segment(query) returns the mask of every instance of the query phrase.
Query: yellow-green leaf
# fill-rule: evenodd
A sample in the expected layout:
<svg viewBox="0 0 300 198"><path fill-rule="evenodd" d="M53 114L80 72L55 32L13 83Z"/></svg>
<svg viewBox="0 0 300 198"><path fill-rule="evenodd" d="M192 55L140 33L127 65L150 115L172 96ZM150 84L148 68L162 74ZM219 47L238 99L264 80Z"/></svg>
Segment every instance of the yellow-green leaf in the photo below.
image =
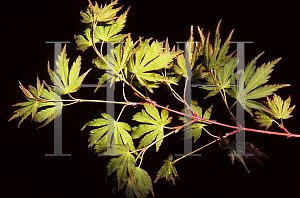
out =
<svg viewBox="0 0 300 198"><path fill-rule="evenodd" d="M57 71L55 73L54 71L50 69L50 65L48 63L48 72L51 79L54 85L60 85L55 87L57 88L55 89L60 89L62 95L75 92L79 90L81 86L82 82L91 69L90 69L80 76L79 77L79 73L81 68L81 56L78 56L76 60L73 64L69 73L69 69L68 65L69 59L67 59L66 48L66 44L61 52L61 56L59 56L59 60L56 63L57 67ZM61 79L57 77L56 78L56 74L60 71Z"/></svg>
<svg viewBox="0 0 300 198"><path fill-rule="evenodd" d="M145 194L145 195L149 194L149 190L152 194L154 198L154 194L153 187L151 177L149 176L147 172L139 167L135 167L133 177L133 182L137 188L141 193L141 194Z"/></svg>
<svg viewBox="0 0 300 198"><path fill-rule="evenodd" d="M102 114L102 118L98 118L88 122L83 126L81 130L84 130L87 126L98 127L100 127L90 131L89 144L89 148L95 147L94 148L96 153L104 153L107 149L107 132L113 128L114 128L113 139L114 137L114 145L112 146L121 145L128 145L128 146L131 151L135 150L134 144L133 143L132 138L128 132L132 129L131 128L127 123L114 121L113 127L107 125L107 117L109 117L109 119L113 119L110 115L103 113Z"/></svg>
<svg viewBox="0 0 300 198"><path fill-rule="evenodd" d="M140 38L140 45L138 46L134 55L129 62L129 71L134 74L138 81L141 85L146 87L153 94L153 89L148 85L152 82L160 82L158 83L164 82L168 83L177 84L169 79L156 73L154 73L163 68L168 68L170 63L172 62L174 58L178 56L182 51L177 52L171 51L173 52L167 52L165 51L161 42L153 41L150 46L150 39L143 41Z"/></svg>
<svg viewBox="0 0 300 198"><path fill-rule="evenodd" d="M22 117L18 125L18 129L19 128L22 122L31 114L32 116L31 120L39 123L45 121L43 125L42 125L37 128L40 128L50 123L53 119L61 114L62 108L62 102L55 102L57 103L47 101L47 99L50 100L61 100L61 98L43 81L42 85L38 77L37 78L37 86L36 88L30 85L28 86L30 90L28 90L22 85L20 81L19 82L19 86L21 90L22 90L28 101L19 103L12 105L13 106L20 106L22 107L17 110L13 112L16 113L7 121L10 121L18 117ZM43 109L38 112L38 109L42 107L47 107L47 108ZM44 90L44 85L46 85L49 91L48 92L45 88ZM56 110L55 108L55 105L57 105Z"/></svg>
<svg viewBox="0 0 300 198"><path fill-rule="evenodd" d="M145 133L149 133L140 141L138 148L141 148L148 145L154 141L154 140L158 140L159 138L163 137L164 133L164 126L170 123L172 118L173 117L168 117L168 111L162 111L160 116L158 111L154 105L153 104L145 103L144 106L146 110L142 110L142 112L138 112L133 116L133 120L140 122L146 123L148 124L141 124L137 127L134 127L133 130L132 136L133 138L137 138L145 134ZM161 140L156 143L156 151L158 151L161 144L163 140Z"/></svg>

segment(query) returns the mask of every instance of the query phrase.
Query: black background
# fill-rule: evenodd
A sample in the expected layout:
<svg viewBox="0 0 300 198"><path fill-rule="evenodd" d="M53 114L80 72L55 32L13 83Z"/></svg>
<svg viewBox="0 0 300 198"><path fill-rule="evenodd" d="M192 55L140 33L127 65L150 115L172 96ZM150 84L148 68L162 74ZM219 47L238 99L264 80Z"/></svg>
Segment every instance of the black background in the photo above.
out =
<svg viewBox="0 0 300 198"><path fill-rule="evenodd" d="M30 118L26 119L18 130L17 125L20 118L7 122L17 108L10 105L26 100L18 86L19 79L25 87L36 84L36 75L50 83L46 68L48 60L53 68L54 52L53 44L46 44L45 41L72 41L67 46L67 52L71 64L79 54L83 56L82 72L92 67L91 60L95 55L91 49L83 53L75 50L74 34L81 34L85 27L80 21L80 10L86 11L88 1L53 0L55 1L15 1L3 4L1 42L3 50L2 63L1 110L1 178L3 182L1 193L7 197L27 196L34 197L122 197L123 192L112 195L111 191L115 184L111 179L105 180L108 157L98 157L93 151L88 149L88 130L80 131L84 123L100 116L99 113L105 112L105 106L92 104L76 104L63 109L63 153L71 154L71 157L44 157L48 153L53 153L53 122L42 129L34 129L40 125L30 122ZM130 1L120 0L119 5L125 5L122 12L130 6L128 21L122 33L130 32L135 41L140 35L146 38L152 37L161 42L168 37L172 46L177 41L187 41L191 25L198 26L214 33L217 23L221 18L221 37L223 42L233 28L235 30L231 41L253 41L253 44L245 44L246 63L264 50L264 55L258 60L258 65L282 57L281 61L276 65L269 82L273 84L290 83L291 87L281 89L277 92L284 100L291 94L293 106L299 102L298 66L299 27L296 4L255 1L168 1ZM248 174L240 163L231 164L226 152L215 145L209 146L201 151L202 157L188 157L175 164L180 178L175 185L160 179L154 186L155 197L230 197L299 197L299 139L248 132L245 140L253 143L269 156L270 160L262 159L263 166L246 159L251 174ZM183 153L182 132L164 141L158 153L151 149L146 153L142 168L146 170L154 180L161 163L170 154ZM232 124L224 105L220 99L220 95L216 96L216 100L202 98L208 93L193 87L193 96L206 110L214 101L213 118L225 123ZM83 88L74 96L80 98L105 99L105 89L94 94L92 88ZM299 133L298 125L299 111L297 106L293 112L294 117L284 123L291 133ZM169 95L161 96L167 92L160 92L152 97L162 105L170 104L171 108L178 109L178 103L164 100ZM84 83L96 83L100 73L95 67ZM208 135L204 134L193 147L195 149L211 141ZM258 128L258 124L251 120L250 116L246 113L246 127ZM220 131L224 133L229 130L219 127L209 129L214 135ZM139 100L128 91L128 98L135 102ZM122 97L116 91L116 100L121 101ZM132 109L128 109L127 118L131 117ZM269 130L280 131L275 125ZM200 38L195 30L195 40ZM100 0L99 4L109 3ZM236 45L231 44L233 50Z"/></svg>

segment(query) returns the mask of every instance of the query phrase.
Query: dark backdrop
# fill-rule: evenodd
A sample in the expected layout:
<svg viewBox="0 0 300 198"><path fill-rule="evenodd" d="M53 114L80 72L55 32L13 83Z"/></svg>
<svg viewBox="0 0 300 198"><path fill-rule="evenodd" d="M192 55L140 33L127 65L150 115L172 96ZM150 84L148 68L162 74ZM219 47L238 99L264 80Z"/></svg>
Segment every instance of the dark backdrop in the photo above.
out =
<svg viewBox="0 0 300 198"><path fill-rule="evenodd" d="M100 112L105 112L105 106L96 104L78 104L64 108L63 115L63 153L71 154L71 157L44 157L48 153L53 153L53 122L42 129L35 129L38 125L27 118L18 130L17 126L19 119L6 123L16 109L10 105L26 100L18 86L19 79L25 87L36 84L36 75L50 83L46 68L48 60L53 68L54 44L46 44L45 41L72 41L67 46L67 53L72 63L78 55L83 55L82 72L92 67L91 60L95 55L90 49L83 53L75 50L74 34L82 34L85 25L80 22L80 10L86 11L88 1L55 0L42 2L30 1L15 1L3 4L1 40L4 55L2 57L2 69L1 103L2 107L1 120L1 179L3 180L1 193L7 197L27 196L34 197L122 197L122 193L110 195L115 183L109 179L105 181L107 157L98 157L93 151L87 148L88 130L80 131L84 123L99 116ZM299 28L297 8L296 4L255 1L171 1L167 0L161 1L131 1L120 0L119 5L125 4L123 11L130 5L128 20L123 32L131 32L134 39L141 35L145 38L153 37L161 42L168 37L172 46L177 41L187 41L191 25L198 26L214 33L217 23L221 18L221 37L223 42L233 28L235 30L231 41L253 41L253 44L245 44L246 63L264 50L265 54L258 60L258 65L282 57L281 61L276 65L269 82L273 84L290 83L292 87L284 88L277 92L285 100L290 94L292 98L291 105L299 103L298 64ZM299 139L252 133L247 133L246 140L253 143L269 156L269 160L262 159L263 166L246 159L251 174L247 173L241 164L237 162L232 166L226 152L215 145L209 146L201 151L202 157L188 157L175 164L180 177L175 186L162 179L154 185L155 197L254 197L299 197ZM164 141L158 154L152 149L147 152L142 166L154 179L163 159L170 154L183 153L182 132ZM214 103L212 118L233 125L219 95L214 99L202 99L208 92L193 88L193 99L197 100L205 109ZM82 88L77 96L84 98L105 98L105 89L99 90L94 96L92 88ZM286 121L286 127L293 133L300 133L297 123L300 114L297 106L293 112L294 117ZM84 83L96 83L100 73L95 67ZM212 140L206 134L193 146L194 150ZM163 105L170 104L160 95L168 93L161 92L152 97ZM246 113L246 126L255 128L259 126ZM227 129L217 127L212 132L216 134L220 131L225 133ZM171 107L178 108L178 103L170 101ZM132 101L138 101L136 97L128 96ZM279 131L274 125L270 130ZM195 31L195 40L200 39ZM99 0L99 4L110 3ZM121 96L117 96L116 100L122 100ZM236 45L231 44L233 50ZM131 116L130 111L127 117Z"/></svg>

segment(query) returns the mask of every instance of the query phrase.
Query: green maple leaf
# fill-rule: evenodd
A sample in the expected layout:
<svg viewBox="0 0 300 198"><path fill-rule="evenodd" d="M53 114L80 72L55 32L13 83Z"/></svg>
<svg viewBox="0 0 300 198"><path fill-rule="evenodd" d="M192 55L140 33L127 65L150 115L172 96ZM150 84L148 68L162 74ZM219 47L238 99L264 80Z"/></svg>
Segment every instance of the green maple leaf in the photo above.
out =
<svg viewBox="0 0 300 198"><path fill-rule="evenodd" d="M135 197L140 198L144 198L148 196L143 194L142 194L135 185L132 180L128 180L125 191L125 196L129 198L133 198Z"/></svg>
<svg viewBox="0 0 300 198"><path fill-rule="evenodd" d="M61 90L61 95L72 93L77 91L80 89L82 82L91 69L90 69L80 76L79 77L79 73L81 68L81 56L78 56L76 60L69 71L68 62L69 64L69 59L67 59L66 49L66 45L65 45L62 51L58 61L56 61L57 69L55 73L52 69L51 71L49 63L48 61L48 71L50 78L54 85L60 85L55 87L57 89ZM56 74L57 74L60 73L61 79L56 77Z"/></svg>
<svg viewBox="0 0 300 198"><path fill-rule="evenodd" d="M92 33L92 29L88 27L84 31L84 36L82 35L75 35L74 38L75 36L75 41L77 45L76 49L79 50L84 51L89 48L89 47L93 45ZM94 43L98 43L100 40L95 38L94 41Z"/></svg>
<svg viewBox="0 0 300 198"><path fill-rule="evenodd" d="M177 56L182 52L166 52L163 47L163 43L155 41L149 45L150 39L142 41L140 37L140 43L135 52L134 56L130 58L129 65L129 72L133 73L133 77L136 77L141 86L145 86L152 94L153 92L150 84L152 84L164 82L168 83L177 84L169 79L154 72L162 69L163 68L168 68L170 64L176 56ZM154 87L158 87L156 84Z"/></svg>
<svg viewBox="0 0 300 198"><path fill-rule="evenodd" d="M117 18L116 15L117 12L122 9L122 6L118 8L113 9L113 7L117 4L118 0L114 1L113 0L110 4L102 6L101 4L100 8L96 1L95 4L96 5L89 4L89 6L86 12L82 12L81 10L80 14L83 18L81 20L82 23L84 23L88 24L93 22L94 18L94 16L96 17L96 21L99 22L105 22L110 21L116 18Z"/></svg>
<svg viewBox="0 0 300 198"><path fill-rule="evenodd" d="M233 75L235 69L237 65L237 57L235 56L227 63L226 63L224 67L219 67L214 70L216 78L217 86L211 87L200 87L203 89L210 90L210 91L206 97L204 99L215 95L219 93L219 87L222 91L223 90L229 89L232 81ZM206 80L207 80L207 84L214 85L215 85L215 83L212 76L211 75L207 75Z"/></svg>
<svg viewBox="0 0 300 198"><path fill-rule="evenodd" d="M173 159L173 156L170 154L168 158L165 161L164 159L164 164L162 166L159 170L157 174L157 176L154 182L155 184L159 179L163 178L167 178L166 179L169 183L170 179L173 181L173 185L175 185L175 177L179 178L176 168L174 167L172 163Z"/></svg>
<svg viewBox="0 0 300 198"><path fill-rule="evenodd" d="M272 101L268 96L267 99L268 102L265 102L267 109L266 107L263 112L262 110L255 112L256 116L256 117L255 121L259 123L260 123L259 127L266 126L266 130L267 129L271 126L273 121L276 119L287 119L293 116L289 114L293 111L293 110L295 107L295 105L291 107L290 106L291 99L289 95L289 98L287 100L283 101L280 96L278 96L275 93Z"/></svg>
<svg viewBox="0 0 300 198"><path fill-rule="evenodd" d="M265 63L256 69L255 65L257 60L263 53L263 52L246 65L244 74L244 78L245 90L242 86L238 91L236 87L232 87L230 91L227 91L228 95L237 99L239 103L243 106L245 106L245 110L253 117L252 108L260 110L266 110L266 107L259 103L254 100L255 99L263 98L267 96L271 95L280 88L290 86L290 84L267 85L261 86L266 83L267 83L274 66L281 58L275 60L266 64ZM236 83L234 78L232 78L234 84ZM239 79L242 80L244 79Z"/></svg>
<svg viewBox="0 0 300 198"><path fill-rule="evenodd" d="M221 43L220 34L220 30L219 32L220 26L221 20L220 20L217 27L215 34L214 46L212 48L212 44L209 43L210 38L210 34L209 32L206 38L205 38L202 31L198 28L201 40L201 46L202 44L201 51L201 58L203 63L207 70L214 69L225 65L231 58L236 51L232 52L231 54L227 55L231 38L233 33L233 29L224 43L222 47L220 47Z"/></svg>
<svg viewBox="0 0 300 198"><path fill-rule="evenodd" d="M191 56L187 57L185 57L185 55L184 54L180 54L176 59L176 64L174 64L174 70L181 78L181 76L185 78L189 78L191 77L187 75L186 66L186 59L190 59L190 64L192 72L192 81L195 83L199 83L199 79L202 79L208 75L208 72L204 71L205 70L205 66L201 63L197 65L196 64L196 63L199 59L202 54L203 56L203 45L201 45L201 42L194 42L193 31L193 26L191 26L191 31L189 40L186 47L187 53L187 54ZM203 40L202 44L205 41Z"/></svg>
<svg viewBox="0 0 300 198"><path fill-rule="evenodd" d="M200 55L200 51L201 46L199 42L194 42L193 31L193 26L191 26L190 38L189 38L186 48L188 55L191 55L191 57L186 57L185 58L184 54L180 54L176 59L176 63L177 63L174 68L175 72L185 78L189 78L191 77L187 75L186 68L186 58L188 58L190 61L191 70L193 70L194 67L197 60L199 59ZM194 73L193 78L196 77L196 73ZM180 49L176 50L179 51L179 50Z"/></svg>
<svg viewBox="0 0 300 198"><path fill-rule="evenodd" d="M21 108L13 112L16 113L7 121L10 121L18 117L22 117L18 125L18 129L22 122L31 114L32 118L31 121L40 122L38 123L45 121L44 124L36 128L40 128L48 124L55 118L60 115L62 110L63 104L62 102L48 102L45 100L62 100L44 81L41 85L39 78L37 76L37 86L36 88L30 85L28 86L28 90L22 85L19 80L19 86L21 90L22 90L28 101L15 104L11 106L21 106ZM38 109L44 107L48 107L43 109L38 112L37 113ZM48 90L44 89L44 85L47 85Z"/></svg>
<svg viewBox="0 0 300 198"><path fill-rule="evenodd" d="M105 5L103 8L98 6L96 1L95 6L89 5L89 8L86 13L80 13L83 18L81 21L88 24L93 22L95 16L97 23L96 29L95 27L94 43L98 43L99 41L108 42L118 42L123 40L129 34L118 34L123 28L126 21L127 14L129 10L129 7L124 14L119 17L116 16L116 13L123 7L115 8L117 9L112 9L115 4L116 6L117 2L116 0L107 6ZM75 35L75 41L77 45L77 50L85 51L88 48L93 45L92 33L92 29L88 26L84 32L84 36L82 35Z"/></svg>
<svg viewBox="0 0 300 198"><path fill-rule="evenodd" d="M267 97L268 102L268 106L269 106L271 113L272 111L272 116L276 119L287 119L291 117L293 116L289 114L292 112L295 107L295 104L294 106L289 108L291 99L289 95L289 97L287 100L283 101L280 96L278 96L275 94L274 93L273 100L271 100Z"/></svg>
<svg viewBox="0 0 300 198"><path fill-rule="evenodd" d="M199 44L197 43L194 48L192 57L191 61L192 79L193 82L198 82L197 80L201 79L207 76L209 74L203 70L205 70L205 67L201 64L195 66L195 62L196 62L199 56L199 52L198 48ZM191 78L187 75L186 68L186 59L184 55L182 54L180 54L176 59L176 63L173 68L175 72L181 76L185 78Z"/></svg>
<svg viewBox="0 0 300 198"><path fill-rule="evenodd" d="M265 112L261 111L256 111L255 114L256 114L256 118L254 120L259 123L260 123L259 127L261 127L266 126L266 130L271 126L274 120L273 119L271 115Z"/></svg>
<svg viewBox="0 0 300 198"><path fill-rule="evenodd" d="M132 138L134 139L138 138L147 133L144 137L140 142L138 148L141 148L148 145L154 141L164 136L164 126L170 123L172 118L173 117L168 117L169 114L167 110L163 109L160 116L159 113L157 109L153 104L145 103L144 105L145 109L140 112L139 112L134 115L132 120L134 120L139 122L148 123L146 124L139 124L139 126L133 128ZM164 140L161 140L156 143L156 152L158 151L163 141Z"/></svg>
<svg viewBox="0 0 300 198"><path fill-rule="evenodd" d="M135 167L133 175L133 183L139 191L144 197L147 197L147 194L149 194L149 190L151 192L152 194L154 198L154 194L153 187L151 177L149 176L147 172L139 167Z"/></svg>
<svg viewBox="0 0 300 198"><path fill-rule="evenodd" d="M135 166L134 165L136 162L135 157L130 153L130 149L128 145L116 145L116 154L122 154L122 156L116 158L112 158L108 164L107 166L108 172L107 171L107 176L109 176L114 172L116 171L116 173L118 184L118 190L121 190L124 186L125 183L128 179L130 176L132 179L133 175Z"/></svg>
<svg viewBox="0 0 300 198"><path fill-rule="evenodd" d="M99 80L96 88L94 91L94 94L96 92L107 79L107 73L106 73L101 76L102 77L97 79Z"/></svg>
<svg viewBox="0 0 300 198"><path fill-rule="evenodd" d="M110 137L110 139L113 138L114 144L113 146L118 145L128 145L131 151L135 150L133 142L131 137L128 131L131 131L131 128L127 123L123 122L118 122L114 121L112 126L107 124L108 120L113 120L113 119L109 114L103 113L101 114L103 118L98 118L88 122L83 126L81 130L83 130L88 126L100 127L90 131L89 143L88 147L90 148L94 147L96 153L101 153L106 154L107 144L107 132L113 128L114 126L114 134L113 132L114 137Z"/></svg>
<svg viewBox="0 0 300 198"><path fill-rule="evenodd" d="M212 124L204 121L198 120L198 121L193 123L193 124L188 126L187 130L192 130L192 135L194 138L194 142L196 142L200 137L202 133L202 129L206 126L208 125L206 124ZM212 104L205 112L203 116L202 112L202 108L199 105L197 101L192 100L191 105L191 107L193 110L199 117L209 120L210 118L213 106ZM180 116L179 119L179 120L183 120L187 119L187 121L191 121L193 119L189 117ZM189 113L189 115L192 115L192 113Z"/></svg>
<svg viewBox="0 0 300 198"><path fill-rule="evenodd" d="M100 23L100 25L97 25L95 31L95 39L100 41L107 42L118 42L123 40L129 34L121 34L117 35L123 28L125 25L126 19L129 9L130 8L128 8L123 15L121 15L115 22L114 20L104 23Z"/></svg>

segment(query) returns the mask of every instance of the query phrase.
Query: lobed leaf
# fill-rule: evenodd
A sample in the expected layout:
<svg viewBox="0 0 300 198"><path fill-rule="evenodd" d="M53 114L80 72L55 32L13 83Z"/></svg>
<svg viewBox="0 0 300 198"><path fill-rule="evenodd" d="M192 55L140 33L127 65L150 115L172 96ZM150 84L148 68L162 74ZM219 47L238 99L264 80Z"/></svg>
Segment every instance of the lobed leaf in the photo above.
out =
<svg viewBox="0 0 300 198"><path fill-rule="evenodd" d="M132 120L134 120L139 122L148 123L146 124L141 124L137 127L134 127L133 130L132 137L135 138L141 137L143 135L147 133L140 142L138 148L141 148L150 144L155 140L157 140L164 136L164 126L170 123L172 118L173 117L168 117L168 111L164 109L162 111L160 116L159 113L155 106L153 104L145 103L144 105L145 109L140 112L139 112L134 115ZM162 139L156 143L156 152L158 152L160 146L163 140Z"/></svg>
<svg viewBox="0 0 300 198"><path fill-rule="evenodd" d="M264 53L262 52L249 63L247 65L245 69L244 76L245 90L242 86L238 91L236 87L231 87L231 90L226 90L226 93L230 96L237 99L240 104L245 107L245 109L253 118L252 108L265 111L270 111L266 107L253 100L258 99L266 97L272 94L280 88L291 86L287 84L267 85L261 86L266 83L270 77L271 71L272 73L274 65L281 59L279 58L274 61L262 64L257 70L255 65L258 58ZM232 77L232 83L237 83ZM244 80L241 77L240 80Z"/></svg>
<svg viewBox="0 0 300 198"><path fill-rule="evenodd" d="M255 111L256 117L256 119L253 119L257 122L260 123L259 127L261 127L266 126L266 130L271 126L274 120L271 118L273 117L268 114L262 111L257 111L256 113Z"/></svg>
<svg viewBox="0 0 300 198"><path fill-rule="evenodd" d="M104 23L100 23L100 25L96 26L95 33L95 39L106 42L117 42L122 41L126 36L127 38L128 34L121 34L117 35L123 28L125 25L126 20L129 9L129 7L125 12L125 13L120 16L116 21L113 20L109 22Z"/></svg>
<svg viewBox="0 0 300 198"><path fill-rule="evenodd" d="M19 80L19 86L21 90L22 90L28 101L15 104L11 106L22 106L18 110L14 111L15 114L7 121L10 121L18 117L22 117L18 125L18 129L22 123L31 113L31 121L40 122L46 121L42 125L36 128L40 128L48 124L55 118L61 114L62 108L62 102L55 102L57 103L46 101L49 100L62 100L44 81L41 85L39 78L37 76L37 86L36 88L30 85L28 86L29 91L22 85ZM44 109L39 111L37 110L42 107L47 107ZM43 88L45 84L49 91ZM48 107L47 106L52 106Z"/></svg>
<svg viewBox="0 0 300 198"><path fill-rule="evenodd" d="M149 176L147 172L139 167L135 167L133 177L133 182L138 190L142 193L141 194L145 195L149 194L149 190L152 194L154 198L154 194L153 187L151 177Z"/></svg>
<svg viewBox="0 0 300 198"><path fill-rule="evenodd" d="M56 61L57 69L56 73L50 69L50 66L48 62L48 72L51 79L54 85L59 85L55 87L55 88L60 90L62 95L72 93L77 91L80 89L82 82L91 69L90 69L80 76L79 77L79 72L81 68L81 56L79 56L73 64L69 73L69 69L68 65L69 59L67 59L66 49L66 45L65 45L62 51L58 61ZM56 74L58 77L60 72L61 79L59 78L55 78ZM58 71L60 70L61 72Z"/></svg>
<svg viewBox="0 0 300 198"><path fill-rule="evenodd" d="M106 5L99 7L99 6L96 1L95 4L95 6L90 3L86 12L85 13L81 11L80 14L82 17L81 22L84 23L88 24L93 22L95 16L97 22L106 22L112 20L116 18L116 14L122 7L117 8L113 9L113 5L114 7L116 5L118 0L114 0L116 1L112 1L109 5L104 4Z"/></svg>
<svg viewBox="0 0 300 198"><path fill-rule="evenodd" d="M133 198L135 197L140 198L144 198L147 196L143 194L142 194L133 183L133 181L129 180L127 183L125 191L125 196L129 198Z"/></svg>
<svg viewBox="0 0 300 198"><path fill-rule="evenodd" d="M289 97L287 100L283 101L280 96L278 96L275 94L274 93L273 100L270 100L267 96L268 103L267 103L274 118L277 119L287 119L293 116L290 114L295 107L295 104L294 106L289 108L291 99L289 95Z"/></svg>
<svg viewBox="0 0 300 198"><path fill-rule="evenodd" d="M236 52L236 51L232 52L231 54L227 55L231 38L234 30L232 30L222 47L220 47L221 43L219 32L221 20L220 20L217 27L215 34L214 46L213 48L209 41L210 39L210 32L205 38L201 29L198 26L199 35L200 33L201 42L200 42L202 46L201 49L201 58L203 63L207 70L209 70L224 66L227 62L228 63L231 58Z"/></svg>
<svg viewBox="0 0 300 198"><path fill-rule="evenodd" d="M175 185L175 177L179 179L179 177L176 169L173 165L172 163L173 159L173 156L170 154L168 158L165 161L164 159L164 164L162 166L159 170L157 174L157 176L154 182L155 183L160 179L164 177L169 183L170 179L173 181L173 185Z"/></svg>
<svg viewBox="0 0 300 198"><path fill-rule="evenodd" d="M77 45L76 49L79 50L84 51L89 48L89 47L93 45L92 34L91 36L92 32L92 29L90 28L86 28L88 29L84 30L84 36L80 35L74 35L75 41ZM100 40L95 38L94 43L96 43L100 41Z"/></svg>
<svg viewBox="0 0 300 198"><path fill-rule="evenodd" d="M132 138L128 132L132 129L131 128L127 123L114 121L112 126L107 125L108 119L113 120L113 119L110 115L103 113L102 114L102 118L95 119L86 123L82 128L81 130L84 130L87 126L100 127L90 131L89 144L89 148L95 147L94 148L95 152L98 153L105 153L105 152L107 148L107 132L111 130L114 130L113 137L108 137L113 140L113 145L117 149L116 145L128 145L128 146L131 151L135 150L134 144L133 143ZM114 151L117 152L116 150Z"/></svg>
<svg viewBox="0 0 300 198"><path fill-rule="evenodd" d="M122 153L122 156L116 158L112 158L110 161L107 166L108 172L107 171L107 176L111 175L112 173L116 171L117 178L118 182L118 190L122 189L121 188L121 182L125 180L126 181L127 180L126 176L129 175L131 176L129 177L133 177L133 172L135 167L134 165L136 162L134 157L129 151L129 147L127 144L126 146L122 145L117 145L119 153Z"/></svg>
<svg viewBox="0 0 300 198"><path fill-rule="evenodd" d="M129 62L129 71L134 74L134 75L140 84L141 86L145 86L152 94L154 90L150 87L150 83L158 83L164 82L168 83L177 84L176 83L167 78L154 72L164 68L168 68L170 63L172 62L174 58L178 56L182 52L167 52L163 47L163 43L155 41L149 44L151 39L144 40L143 42L140 37L140 44L137 48L134 55Z"/></svg>

